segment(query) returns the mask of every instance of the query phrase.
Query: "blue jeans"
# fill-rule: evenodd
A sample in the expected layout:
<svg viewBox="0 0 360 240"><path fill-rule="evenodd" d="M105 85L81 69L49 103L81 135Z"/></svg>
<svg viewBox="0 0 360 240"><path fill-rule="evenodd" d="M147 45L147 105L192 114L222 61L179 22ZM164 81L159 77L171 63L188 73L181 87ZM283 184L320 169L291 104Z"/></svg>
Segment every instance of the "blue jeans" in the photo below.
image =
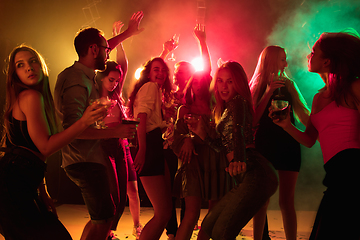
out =
<svg viewBox="0 0 360 240"><path fill-rule="evenodd" d="M237 185L226 194L214 207L206 216L203 221L201 227L213 240L234 240L241 230L276 191L278 184L278 179L277 174L271 163L260 154L253 149L248 148L246 152L247 156L247 171L244 173L237 176L236 179Z"/></svg>

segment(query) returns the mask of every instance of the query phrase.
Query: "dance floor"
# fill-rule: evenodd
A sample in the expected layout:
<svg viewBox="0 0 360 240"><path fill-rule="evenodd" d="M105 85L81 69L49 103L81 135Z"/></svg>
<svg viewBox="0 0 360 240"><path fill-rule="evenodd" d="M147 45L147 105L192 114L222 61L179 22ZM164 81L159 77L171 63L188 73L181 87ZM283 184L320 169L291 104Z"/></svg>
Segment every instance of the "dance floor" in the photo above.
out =
<svg viewBox="0 0 360 240"><path fill-rule="evenodd" d="M82 230L89 217L86 209L84 205L64 204L57 207L59 218L66 227L72 236L74 240L80 239ZM298 239L308 239L316 212L314 211L297 211L298 227ZM280 211L274 210L269 210L268 213L270 236L272 240L282 239L286 239L285 236L282 224L282 219ZM119 223L117 231L115 233L118 239L123 240L135 240L135 238L132 234L132 230L133 224L131 215L128 207L126 207L124 214ZM250 221L242 231L236 240L252 240L252 221ZM142 207L140 217L141 222L143 225L152 217L153 213L152 208L146 207ZM200 224L207 211L206 209L202 209L199 224ZM191 239L196 240L198 231L194 231ZM168 240L165 231L160 239L163 240ZM4 239L0 234L0 240ZM179 214L180 209L177 209Z"/></svg>

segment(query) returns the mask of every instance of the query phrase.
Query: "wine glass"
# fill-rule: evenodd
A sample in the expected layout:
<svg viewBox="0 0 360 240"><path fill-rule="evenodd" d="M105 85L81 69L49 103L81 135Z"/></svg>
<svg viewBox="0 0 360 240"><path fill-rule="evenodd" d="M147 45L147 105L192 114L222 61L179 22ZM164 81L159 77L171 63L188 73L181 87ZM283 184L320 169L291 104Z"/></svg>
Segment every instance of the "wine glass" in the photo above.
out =
<svg viewBox="0 0 360 240"><path fill-rule="evenodd" d="M124 118L121 123L124 124L134 124L138 125L140 123L140 119L138 118ZM136 135L137 135L136 133L133 139L127 139L125 138L123 139L128 141L128 145L127 143L126 147L136 147L137 139Z"/></svg>
<svg viewBox="0 0 360 240"><path fill-rule="evenodd" d="M271 106L273 110L272 116L272 119L277 119L284 120L286 117L287 113L287 109L289 105L289 101L285 100L279 100L273 99L271 102Z"/></svg>
<svg viewBox="0 0 360 240"><path fill-rule="evenodd" d="M95 102L100 106L105 106L105 107L107 110L107 116L111 116L111 109L115 106L117 102L116 100L112 100L108 98L108 95L107 97L103 97L98 99L90 99L89 104L91 105ZM107 128L104 121L103 120L99 120L94 123L94 128L99 129L103 129Z"/></svg>
<svg viewBox="0 0 360 240"><path fill-rule="evenodd" d="M174 34L174 35L171 40L173 45L172 48L174 50L178 47L179 43L179 40L180 34ZM167 59L170 61L175 61L176 59L174 53L172 52L170 57Z"/></svg>
<svg viewBox="0 0 360 240"><path fill-rule="evenodd" d="M184 119L185 123L191 126L191 128L196 128L199 121L199 116L195 114L194 114L189 113L184 115ZM194 136L193 132L189 129L189 133L191 138L195 137Z"/></svg>

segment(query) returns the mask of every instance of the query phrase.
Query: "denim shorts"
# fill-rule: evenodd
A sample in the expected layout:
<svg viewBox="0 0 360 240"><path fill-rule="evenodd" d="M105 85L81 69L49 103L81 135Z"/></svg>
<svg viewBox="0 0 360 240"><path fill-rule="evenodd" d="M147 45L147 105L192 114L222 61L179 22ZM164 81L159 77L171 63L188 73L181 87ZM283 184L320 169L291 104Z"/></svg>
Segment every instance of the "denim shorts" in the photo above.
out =
<svg viewBox="0 0 360 240"><path fill-rule="evenodd" d="M70 166L65 167L65 171L68 176L80 189L85 203L93 223L103 223L112 220L115 210L115 206L111 196L108 176L106 167L102 164L90 162L82 162L69 165Z"/></svg>

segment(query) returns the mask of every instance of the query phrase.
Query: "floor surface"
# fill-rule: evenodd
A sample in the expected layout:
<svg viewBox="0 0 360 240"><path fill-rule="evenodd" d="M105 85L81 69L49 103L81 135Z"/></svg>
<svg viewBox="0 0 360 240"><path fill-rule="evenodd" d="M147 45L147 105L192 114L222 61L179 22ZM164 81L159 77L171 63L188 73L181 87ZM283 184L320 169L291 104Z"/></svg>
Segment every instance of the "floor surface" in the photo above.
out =
<svg viewBox="0 0 360 240"><path fill-rule="evenodd" d="M74 240L80 239L83 228L89 217L85 205L64 204L57 207L59 218L66 227L72 236ZM308 239L316 213L315 211L297 211L298 227L298 239ZM269 210L268 213L270 236L272 240L285 239L285 236L282 223L282 219L280 211L274 210ZM120 240L135 240L135 238L132 234L132 230L133 224L131 215L128 207L126 207L125 211L119 223L118 228L115 234ZM252 240L252 220L245 227L237 238L237 240ZM140 219L142 224L145 225L148 220L152 217L153 213L152 208L146 207L141 207ZM206 214L207 210L202 208L199 222L199 226L203 218ZM194 231L191 239L195 240L197 237L198 230ZM164 232L160 240L167 240L167 236ZM180 209L177 209L179 217ZM0 240L4 239L0 234Z"/></svg>

